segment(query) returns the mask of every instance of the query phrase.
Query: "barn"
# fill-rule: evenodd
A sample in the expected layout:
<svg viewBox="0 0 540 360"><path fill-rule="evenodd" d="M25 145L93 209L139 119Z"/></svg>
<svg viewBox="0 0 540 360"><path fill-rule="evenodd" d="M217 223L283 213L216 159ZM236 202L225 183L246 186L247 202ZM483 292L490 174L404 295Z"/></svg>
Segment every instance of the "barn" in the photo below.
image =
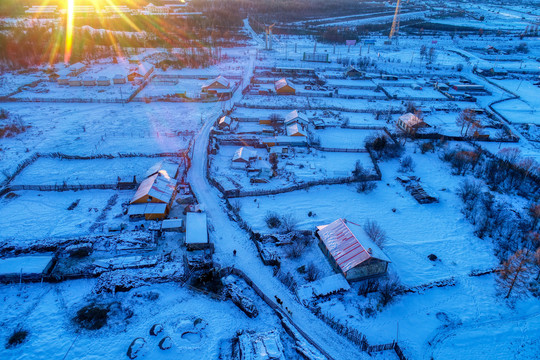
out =
<svg viewBox="0 0 540 360"><path fill-rule="evenodd" d="M284 78L281 79L275 82L275 90L277 94L284 95L295 95L296 91L296 90L288 80Z"/></svg>
<svg viewBox="0 0 540 360"><path fill-rule="evenodd" d="M386 273L390 261L380 248L369 238L361 226L341 218L327 225L318 226L316 234L319 239L319 246L335 270L343 274L349 282L362 280L368 278L380 276Z"/></svg>

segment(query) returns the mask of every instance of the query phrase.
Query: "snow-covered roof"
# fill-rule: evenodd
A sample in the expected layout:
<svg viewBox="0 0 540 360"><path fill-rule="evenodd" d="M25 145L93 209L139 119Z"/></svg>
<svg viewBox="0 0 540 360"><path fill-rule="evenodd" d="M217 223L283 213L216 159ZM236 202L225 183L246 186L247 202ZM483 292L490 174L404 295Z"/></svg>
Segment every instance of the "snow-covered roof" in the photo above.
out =
<svg viewBox="0 0 540 360"><path fill-rule="evenodd" d="M75 71L82 69L86 67L87 66L82 63L78 62L78 63L73 64L70 66L69 67L70 70Z"/></svg>
<svg viewBox="0 0 540 360"><path fill-rule="evenodd" d="M422 120L415 115L411 113L407 113L405 114L400 116L399 119L400 120L404 123L412 127L416 126L423 123L423 120Z"/></svg>
<svg viewBox="0 0 540 360"><path fill-rule="evenodd" d="M286 80L288 79L283 78L278 80L275 83L275 89L278 90L286 86L289 86L294 89L294 87Z"/></svg>
<svg viewBox="0 0 540 360"><path fill-rule="evenodd" d="M232 160L234 162L242 161L244 162L248 162L252 159L257 157L257 154L255 150L249 149L245 147L241 147L236 150Z"/></svg>
<svg viewBox="0 0 540 360"><path fill-rule="evenodd" d="M131 201L132 203L142 198L147 195L164 203L169 203L173 195L175 189L175 185L172 179L168 175L166 171L160 170L159 172L145 179L140 185L137 191Z"/></svg>
<svg viewBox="0 0 540 360"><path fill-rule="evenodd" d="M303 113L296 111L298 110L293 110L285 116L285 118L284 123L287 125L295 121L300 122L307 124L309 121L308 116Z"/></svg>
<svg viewBox="0 0 540 360"><path fill-rule="evenodd" d="M202 212L198 213L188 212L186 216L186 235L185 240L186 244L203 244L208 243L207 218L206 213Z"/></svg>
<svg viewBox="0 0 540 360"><path fill-rule="evenodd" d="M183 220L181 219L165 219L167 220L163 220L161 226L162 230L167 230L178 229L182 228L183 224Z"/></svg>
<svg viewBox="0 0 540 360"><path fill-rule="evenodd" d="M361 226L347 221L347 220L340 218L328 225L318 226L318 235L340 268L344 273L368 260L372 258L390 262L388 258L376 244L371 241Z"/></svg>
<svg viewBox="0 0 540 360"><path fill-rule="evenodd" d="M298 123L294 122L286 127L288 137L289 136L294 136L294 135L298 136L298 135L302 136L306 136L306 133Z"/></svg>
<svg viewBox="0 0 540 360"><path fill-rule="evenodd" d="M347 291L351 288L349 284L342 274L335 274L301 286L297 290L297 294L300 299L304 301L309 300L314 297L319 297L324 296L340 291Z"/></svg>
<svg viewBox="0 0 540 360"><path fill-rule="evenodd" d="M168 176L172 178L175 176L178 170L178 164L170 161L162 160L157 162L149 168L145 174L145 178L146 178L155 174L161 171L165 171Z"/></svg>
<svg viewBox="0 0 540 360"><path fill-rule="evenodd" d="M45 270L47 266L53 258L53 255L33 255L31 256L22 256L14 257L10 258L0 259L0 275L15 274L41 274Z"/></svg>
<svg viewBox="0 0 540 360"><path fill-rule="evenodd" d="M230 125L232 123L232 119L228 116L224 116L220 118L218 124L221 125Z"/></svg>
<svg viewBox="0 0 540 360"><path fill-rule="evenodd" d="M207 83L204 87L210 87L216 82L227 88L230 87L230 81L221 75L218 76L218 77L208 82Z"/></svg>
<svg viewBox="0 0 540 360"><path fill-rule="evenodd" d="M167 205L168 204L160 203L147 203L146 206L145 210L145 214L164 214L166 213Z"/></svg>

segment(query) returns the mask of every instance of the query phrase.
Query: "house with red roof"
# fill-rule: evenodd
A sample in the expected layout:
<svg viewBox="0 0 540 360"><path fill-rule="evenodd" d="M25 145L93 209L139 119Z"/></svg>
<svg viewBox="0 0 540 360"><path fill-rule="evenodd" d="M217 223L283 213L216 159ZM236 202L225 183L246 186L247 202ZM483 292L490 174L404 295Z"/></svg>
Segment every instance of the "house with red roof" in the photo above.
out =
<svg viewBox="0 0 540 360"><path fill-rule="evenodd" d="M327 225L318 226L316 234L319 239L319 246L335 270L340 273L350 282L384 275L387 271L390 260L383 252L368 236L361 226L341 218Z"/></svg>

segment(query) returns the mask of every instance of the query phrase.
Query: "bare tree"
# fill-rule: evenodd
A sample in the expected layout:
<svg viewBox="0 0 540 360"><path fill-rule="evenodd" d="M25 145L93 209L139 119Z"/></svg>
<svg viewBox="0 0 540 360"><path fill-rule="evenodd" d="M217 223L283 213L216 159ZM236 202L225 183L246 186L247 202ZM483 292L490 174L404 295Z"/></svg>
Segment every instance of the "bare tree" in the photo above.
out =
<svg viewBox="0 0 540 360"><path fill-rule="evenodd" d="M376 221L369 220L368 219L364 225L364 229L369 238L378 246L382 248L384 245L385 240L386 242L386 233Z"/></svg>
<svg viewBox="0 0 540 360"><path fill-rule="evenodd" d="M539 204L531 205L528 210L529 214L530 215L532 219L531 230L535 230L540 220L540 202Z"/></svg>
<svg viewBox="0 0 540 360"><path fill-rule="evenodd" d="M531 268L532 260L529 250L525 249L517 250L507 261L505 261L502 265L497 281L502 291L506 292L505 298L509 298L512 292L518 296L526 294L527 288L527 281L529 280L532 270Z"/></svg>
<svg viewBox="0 0 540 360"><path fill-rule="evenodd" d="M282 232L287 233L289 233L295 230L297 225L297 220L294 216L290 214L286 214L281 217L281 228Z"/></svg>
<svg viewBox="0 0 540 360"><path fill-rule="evenodd" d="M383 307L392 302L395 296L401 294L401 288L399 280L397 277L392 277L379 286L379 291L380 297L379 302Z"/></svg>
<svg viewBox="0 0 540 360"><path fill-rule="evenodd" d="M474 122L476 122L476 114L472 109L468 108L464 109L463 109L456 119L456 124L461 127L461 132L460 130L461 135L467 134L469 129Z"/></svg>

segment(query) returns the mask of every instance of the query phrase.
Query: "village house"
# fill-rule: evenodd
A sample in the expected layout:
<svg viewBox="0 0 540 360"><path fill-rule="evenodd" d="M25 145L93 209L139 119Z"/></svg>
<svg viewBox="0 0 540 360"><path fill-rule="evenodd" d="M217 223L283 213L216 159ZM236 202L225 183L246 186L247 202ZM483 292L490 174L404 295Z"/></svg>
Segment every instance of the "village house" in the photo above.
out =
<svg viewBox="0 0 540 360"><path fill-rule="evenodd" d="M422 128L428 127L430 126L417 116L411 113L407 113L400 116L396 123L397 127L403 131L408 134L415 134L418 130Z"/></svg>
<svg viewBox="0 0 540 360"><path fill-rule="evenodd" d="M386 273L390 261L380 248L369 238L361 226L341 218L327 225L318 226L316 234L319 239L319 246L335 270L342 273L349 282L362 280L368 278L380 276Z"/></svg>
<svg viewBox="0 0 540 360"><path fill-rule="evenodd" d="M165 170L161 170L156 173L146 178L140 185L134 196L130 202L129 214L131 218L143 215L146 220L163 219L167 216L169 212L176 194L175 180L171 179Z"/></svg>
<svg viewBox="0 0 540 360"><path fill-rule="evenodd" d="M256 159L257 157L257 152L254 150L249 149L245 147L241 147L236 150L234 156L233 154L232 162L235 163L242 163L247 164L251 161Z"/></svg>
<svg viewBox="0 0 540 360"><path fill-rule="evenodd" d="M296 91L295 87L294 87L287 79L283 78L279 80L274 83L276 93L282 95L295 95Z"/></svg>
<svg viewBox="0 0 540 360"><path fill-rule="evenodd" d="M310 122L306 114L298 112L297 110L292 111L286 115L284 122L285 125L289 125L296 122L296 123L300 123L304 125L306 125Z"/></svg>
<svg viewBox="0 0 540 360"><path fill-rule="evenodd" d="M154 70L154 66L150 64L146 63L142 63L136 67L130 69L128 74L127 75L127 79L131 82L136 80L137 79L141 80L139 81L145 80L152 74Z"/></svg>
<svg viewBox="0 0 540 360"><path fill-rule="evenodd" d="M232 89L230 81L221 75L216 78L208 82L201 87L201 92L205 94L210 94L217 95L223 97L232 96Z"/></svg>

